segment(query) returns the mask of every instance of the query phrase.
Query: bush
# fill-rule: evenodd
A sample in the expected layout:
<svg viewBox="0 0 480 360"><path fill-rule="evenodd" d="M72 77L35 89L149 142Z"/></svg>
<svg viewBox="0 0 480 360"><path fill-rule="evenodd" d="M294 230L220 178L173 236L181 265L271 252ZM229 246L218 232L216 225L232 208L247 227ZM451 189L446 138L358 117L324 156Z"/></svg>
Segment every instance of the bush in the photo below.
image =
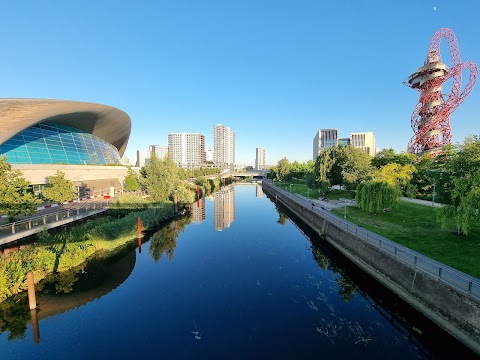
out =
<svg viewBox="0 0 480 360"><path fill-rule="evenodd" d="M400 201L401 192L398 187L390 185L385 182L365 181L357 186L355 199L358 206L363 209L371 213L376 213L381 211L384 209L388 209L396 207Z"/></svg>

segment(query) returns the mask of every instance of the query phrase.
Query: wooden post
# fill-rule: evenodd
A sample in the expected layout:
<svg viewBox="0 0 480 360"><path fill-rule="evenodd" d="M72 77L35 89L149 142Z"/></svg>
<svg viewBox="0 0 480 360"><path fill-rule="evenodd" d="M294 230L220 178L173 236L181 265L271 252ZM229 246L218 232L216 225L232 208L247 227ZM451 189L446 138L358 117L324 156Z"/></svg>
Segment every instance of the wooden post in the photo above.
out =
<svg viewBox="0 0 480 360"><path fill-rule="evenodd" d="M142 242L141 237L138 237L138 250L141 255L142 249Z"/></svg>
<svg viewBox="0 0 480 360"><path fill-rule="evenodd" d="M32 310L36 309L36 299L34 283L34 276L32 271L28 271L27 274L28 297L29 301L29 306L30 310Z"/></svg>
<svg viewBox="0 0 480 360"><path fill-rule="evenodd" d="M175 215L178 214L178 201L176 191L174 194L174 209Z"/></svg>
<svg viewBox="0 0 480 360"><path fill-rule="evenodd" d="M38 320L37 311L36 309L31 309L33 310L30 310L31 319L33 335L35 343L37 343L37 345L40 341L39 326Z"/></svg>
<svg viewBox="0 0 480 360"><path fill-rule="evenodd" d="M137 233L140 237L141 235L141 230L142 232L141 225L141 221L140 217L138 217L137 224Z"/></svg>

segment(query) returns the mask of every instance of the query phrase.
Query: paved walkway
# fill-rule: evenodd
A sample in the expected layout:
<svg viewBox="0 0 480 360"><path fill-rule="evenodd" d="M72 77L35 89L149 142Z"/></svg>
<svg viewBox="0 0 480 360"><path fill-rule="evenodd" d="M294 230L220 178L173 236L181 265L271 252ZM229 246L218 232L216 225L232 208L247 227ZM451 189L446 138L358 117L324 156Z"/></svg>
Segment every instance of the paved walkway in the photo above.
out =
<svg viewBox="0 0 480 360"><path fill-rule="evenodd" d="M52 204L46 207L44 206L39 206L34 214L27 216L23 215L19 215L15 217L15 221L25 220L36 217L41 216L52 213L59 212L59 211L81 207L88 203L98 202L102 202L107 201L102 198L95 198L87 199L86 198L80 199L80 203L76 200L73 202L66 202L63 207L63 208L57 204ZM0 217L0 226L8 223L8 217Z"/></svg>

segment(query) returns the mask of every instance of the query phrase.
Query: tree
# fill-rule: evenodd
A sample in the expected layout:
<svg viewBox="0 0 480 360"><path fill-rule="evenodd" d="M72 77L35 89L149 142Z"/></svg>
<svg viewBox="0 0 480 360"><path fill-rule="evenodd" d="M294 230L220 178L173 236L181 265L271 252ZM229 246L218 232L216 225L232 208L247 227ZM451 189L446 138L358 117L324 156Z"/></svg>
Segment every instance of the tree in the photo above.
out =
<svg viewBox="0 0 480 360"><path fill-rule="evenodd" d="M452 205L448 205L441 208L438 214L438 218L444 229L447 225L449 220L453 220L456 226L458 234L468 235L472 221L480 222L480 216L479 212L480 206L480 168L473 176L469 175L454 179L454 186L452 192Z"/></svg>
<svg viewBox="0 0 480 360"><path fill-rule="evenodd" d="M281 181L283 181L287 179L290 171L291 166L287 158L282 158L282 159L278 161L277 167L276 171L278 179Z"/></svg>
<svg viewBox="0 0 480 360"><path fill-rule="evenodd" d="M368 179L371 175L372 168L371 167L371 156L363 151L350 145L345 147L345 161L343 165L342 175L344 182L339 184L353 185L356 186L361 182Z"/></svg>
<svg viewBox="0 0 480 360"><path fill-rule="evenodd" d="M402 165L398 163L389 163L374 171L372 175L372 180L379 182L385 182L393 186L397 186L403 188L408 184L412 177L413 172L415 171L415 167L409 164L405 165Z"/></svg>
<svg viewBox="0 0 480 360"><path fill-rule="evenodd" d="M457 233L467 235L472 222L480 220L479 214L480 206L480 138L473 136L465 138L463 144L459 145L459 149L455 154L450 154L441 174L445 174L449 179L451 204L441 208L438 214L438 218L444 228L449 221L453 221L457 228Z"/></svg>
<svg viewBox="0 0 480 360"><path fill-rule="evenodd" d="M167 202L172 195L174 191L180 184L180 179L177 167L173 160L168 157L167 158L160 160L153 152L149 163L143 167L143 171L142 172L143 176L141 180L146 187L149 194L155 202Z"/></svg>
<svg viewBox="0 0 480 360"><path fill-rule="evenodd" d="M126 176L124 182L124 187L127 192L140 190L141 186L141 185L138 180L137 174L135 173L131 167L128 167L127 175Z"/></svg>
<svg viewBox="0 0 480 360"><path fill-rule="evenodd" d="M398 187L390 185L385 182L368 181L364 181L358 185L356 191L356 202L359 207L371 213L376 213L381 211L386 208L393 208L399 204L401 193Z"/></svg>
<svg viewBox="0 0 480 360"><path fill-rule="evenodd" d="M328 148L322 151L321 151L316 160L314 170L314 182L316 186L320 191L325 192L330 186L329 174L335 162L333 157L333 153L332 148Z"/></svg>
<svg viewBox="0 0 480 360"><path fill-rule="evenodd" d="M11 164L8 163L6 157L2 156L0 160L0 215L8 215L10 221L13 221L15 216L21 214L30 215L36 211L36 207L41 201L34 196L29 189L30 184L22 175L21 170L13 170Z"/></svg>
<svg viewBox="0 0 480 360"><path fill-rule="evenodd" d="M61 171L57 171L57 174L47 177L48 183L50 186L45 188L42 193L45 198L49 200L54 202L61 203L63 208L63 202L73 199L78 196L77 195L74 188L73 182L70 180L65 178L65 173Z"/></svg>
<svg viewBox="0 0 480 360"><path fill-rule="evenodd" d="M416 156L413 154L403 152L399 153L395 153L394 149L390 148L391 149L384 149L377 153L373 158L371 162L371 165L376 168L380 168L388 164L393 163L401 165L405 165L412 164L416 161Z"/></svg>

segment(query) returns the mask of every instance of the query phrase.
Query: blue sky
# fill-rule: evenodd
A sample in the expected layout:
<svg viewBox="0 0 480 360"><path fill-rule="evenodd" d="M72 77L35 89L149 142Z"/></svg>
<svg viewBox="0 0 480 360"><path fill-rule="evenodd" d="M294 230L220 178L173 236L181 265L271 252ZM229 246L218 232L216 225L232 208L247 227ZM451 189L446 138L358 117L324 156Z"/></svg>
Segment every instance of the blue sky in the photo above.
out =
<svg viewBox="0 0 480 360"><path fill-rule="evenodd" d="M168 132L198 132L205 135L207 147L213 146L213 126L218 123L228 126L236 133L237 164L254 165L256 147L265 147L267 164L274 164L282 157L303 162L311 159L314 134L321 128L338 128L342 137L348 137L351 132L374 131L379 149L391 147L404 152L413 132L410 127L411 113L418 100L418 93L401 83L423 63L431 37L437 28L448 27L456 33L463 61L470 60L480 64L480 1L424 0L378 1L374 0L210 1L120 1L46 1L10 1L2 3L0 27L2 36L0 98L46 98L86 101L114 106L128 113L132 120L132 131L126 154L132 161L137 149L147 149L150 144L167 145ZM466 135L479 134L480 83L451 118L453 142L461 142ZM442 45L443 60L449 65L449 55Z"/></svg>

